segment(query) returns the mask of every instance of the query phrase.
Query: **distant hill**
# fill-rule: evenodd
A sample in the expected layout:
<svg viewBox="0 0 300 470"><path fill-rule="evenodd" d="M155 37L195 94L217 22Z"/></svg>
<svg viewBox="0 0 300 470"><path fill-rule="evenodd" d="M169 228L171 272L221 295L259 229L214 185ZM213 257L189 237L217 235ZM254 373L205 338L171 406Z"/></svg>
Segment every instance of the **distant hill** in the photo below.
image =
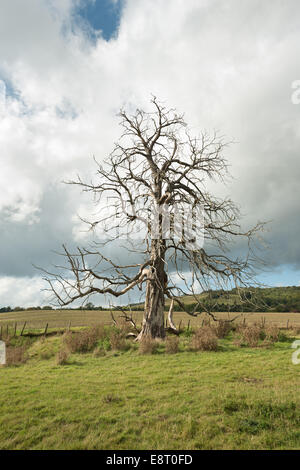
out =
<svg viewBox="0 0 300 470"><path fill-rule="evenodd" d="M237 289L232 289L231 291L211 290L197 295L205 308L214 312L288 312L296 313L300 311L300 286L290 286L286 287L256 288L242 289L242 297L238 294ZM50 306L25 308L17 307L13 308L0 306L0 314L15 311L32 310L51 310ZM187 311L193 311L197 303L193 296L181 296L181 300ZM68 310L111 310L111 308L98 307L93 305L92 303L88 303L85 307L68 307ZM137 311L144 309L144 303L132 303L130 308ZM165 310L169 310L170 300L166 300ZM182 310L175 302L174 311L180 311ZM128 310L130 307L124 305L122 308ZM118 306L112 310L119 310ZM65 309L56 309L60 311Z"/></svg>
<svg viewBox="0 0 300 470"><path fill-rule="evenodd" d="M290 286L286 287L252 288L242 290L242 297L238 293L236 288L230 291L214 290L208 291L198 295L204 306L212 311L219 312L229 311L234 312L249 312L253 311L262 312L300 312L300 286ZM184 304L187 310L192 311L195 307L197 302L193 296L182 296L181 300ZM136 310L143 310L143 304L131 304L131 307ZM169 307L170 301L166 300L166 310ZM181 310L179 306L175 305L174 310Z"/></svg>

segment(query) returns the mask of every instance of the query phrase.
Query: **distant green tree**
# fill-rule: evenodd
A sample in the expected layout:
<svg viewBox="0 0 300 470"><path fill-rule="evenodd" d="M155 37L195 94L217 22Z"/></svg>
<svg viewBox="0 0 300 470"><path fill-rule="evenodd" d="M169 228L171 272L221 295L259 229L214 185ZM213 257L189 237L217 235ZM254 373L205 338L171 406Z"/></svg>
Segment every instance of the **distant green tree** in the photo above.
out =
<svg viewBox="0 0 300 470"><path fill-rule="evenodd" d="M95 308L93 303L92 302L88 302L85 306L85 309L88 310L93 310Z"/></svg>
<svg viewBox="0 0 300 470"><path fill-rule="evenodd" d="M8 312L12 311L11 307L9 306L5 307L0 308L0 313Z"/></svg>

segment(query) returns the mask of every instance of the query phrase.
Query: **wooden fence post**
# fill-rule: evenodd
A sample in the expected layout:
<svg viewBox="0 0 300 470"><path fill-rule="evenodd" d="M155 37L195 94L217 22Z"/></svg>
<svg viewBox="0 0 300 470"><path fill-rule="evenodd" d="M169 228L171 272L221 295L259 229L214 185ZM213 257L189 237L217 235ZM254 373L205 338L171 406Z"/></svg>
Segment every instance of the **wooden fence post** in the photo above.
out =
<svg viewBox="0 0 300 470"><path fill-rule="evenodd" d="M21 331L20 336L22 336L25 329L26 323L26 322L25 320L23 327Z"/></svg>
<svg viewBox="0 0 300 470"><path fill-rule="evenodd" d="M44 335L45 336L46 336L48 328L48 323L47 323L45 328Z"/></svg>
<svg viewBox="0 0 300 470"><path fill-rule="evenodd" d="M15 322L14 335L14 337L16 337L17 327L17 322Z"/></svg>

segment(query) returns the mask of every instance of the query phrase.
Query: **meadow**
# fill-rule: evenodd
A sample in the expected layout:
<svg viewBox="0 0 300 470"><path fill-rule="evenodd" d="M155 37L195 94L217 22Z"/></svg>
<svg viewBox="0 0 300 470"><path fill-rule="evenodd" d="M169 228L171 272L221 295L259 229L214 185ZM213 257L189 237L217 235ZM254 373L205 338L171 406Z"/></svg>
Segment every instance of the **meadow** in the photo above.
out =
<svg viewBox="0 0 300 470"><path fill-rule="evenodd" d="M27 310L25 311L0 313L0 328L14 328L16 323L19 331L26 321L26 331L30 330L43 329L48 324L49 329L64 329L71 325L71 327L92 326L101 323L108 325L112 323L111 313L109 311L91 310ZM300 313L262 312L264 313L249 312L245 313L241 312L218 312L214 315L219 319L235 319L236 324L244 321L248 323L263 322L277 324L277 326L284 327L293 325L300 326ZM184 312L177 312L175 311L173 315L175 324L178 326L187 327L189 323L191 327L201 326L204 319L208 318L207 314L202 314L197 317L190 316ZM142 311L133 311L133 317L137 324L141 324L143 313ZM123 313L120 311L114 311L113 314L116 319ZM167 311L165 315L167 319Z"/></svg>
<svg viewBox="0 0 300 470"><path fill-rule="evenodd" d="M74 332L50 331L47 337L27 335L8 338L7 343L10 351L22 351L21 355L14 356L10 364L0 369L0 449L210 449L300 449L300 366L292 363L292 342L300 336L300 329L295 326L280 330L271 323L260 326L251 322L235 324L232 331L226 332L213 341L208 323L203 326L199 319L199 327L185 327L179 340L173 335L165 341L152 343L143 349L126 336L128 325L112 326L109 312L99 312L104 323L96 328L75 326L76 320L73 316ZM64 328L71 319L67 312L51 312L54 316L52 325ZM197 342L197 331L206 332L208 341L204 349ZM85 312L90 324L94 324L96 312ZM253 340L253 333L257 330L260 336ZM20 317L14 316L12 323ZM267 335L261 335L264 328Z"/></svg>

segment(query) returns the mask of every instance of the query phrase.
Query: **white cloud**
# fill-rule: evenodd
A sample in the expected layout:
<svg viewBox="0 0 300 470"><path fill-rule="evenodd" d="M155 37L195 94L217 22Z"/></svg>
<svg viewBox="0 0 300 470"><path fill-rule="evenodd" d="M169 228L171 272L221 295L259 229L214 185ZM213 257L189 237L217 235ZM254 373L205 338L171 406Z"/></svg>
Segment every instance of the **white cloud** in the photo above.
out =
<svg viewBox="0 0 300 470"><path fill-rule="evenodd" d="M2 80L0 80L0 116L5 113L6 99L6 86L4 81Z"/></svg>
<svg viewBox="0 0 300 470"><path fill-rule="evenodd" d="M1 306L9 306L13 307L20 306L25 307L36 306L41 305L42 301L44 304L46 300L46 295L41 294L41 289L46 288L42 278L36 277L12 277L6 276L0 278L0 292Z"/></svg>
<svg viewBox="0 0 300 470"><path fill-rule="evenodd" d="M100 160L108 154L119 133L115 116L121 105L149 107L150 92L184 112L195 130L218 128L230 138L238 141L228 152L235 179L225 190L242 203L249 220L273 219L273 234L278 262L300 261L297 233L299 226L295 219L298 210L300 170L298 152L300 141L300 107L291 104L291 83L300 77L298 61L300 38L298 23L300 5L298 1L266 0L262 1L180 0L128 0L124 5L118 37L107 42L100 38L95 45L75 21L74 8L80 2L69 0L3 0L0 5L0 77L13 87L19 99L7 94L5 114L0 115L0 188L0 213L13 223L40 224L43 197L50 185L59 185L62 179L70 178L78 173L88 176L96 171L91 158L93 154ZM74 207L82 203L79 193L71 192ZM56 211L67 211L67 201L62 200ZM69 234L77 233L74 219ZM68 215L68 221L77 211Z"/></svg>

